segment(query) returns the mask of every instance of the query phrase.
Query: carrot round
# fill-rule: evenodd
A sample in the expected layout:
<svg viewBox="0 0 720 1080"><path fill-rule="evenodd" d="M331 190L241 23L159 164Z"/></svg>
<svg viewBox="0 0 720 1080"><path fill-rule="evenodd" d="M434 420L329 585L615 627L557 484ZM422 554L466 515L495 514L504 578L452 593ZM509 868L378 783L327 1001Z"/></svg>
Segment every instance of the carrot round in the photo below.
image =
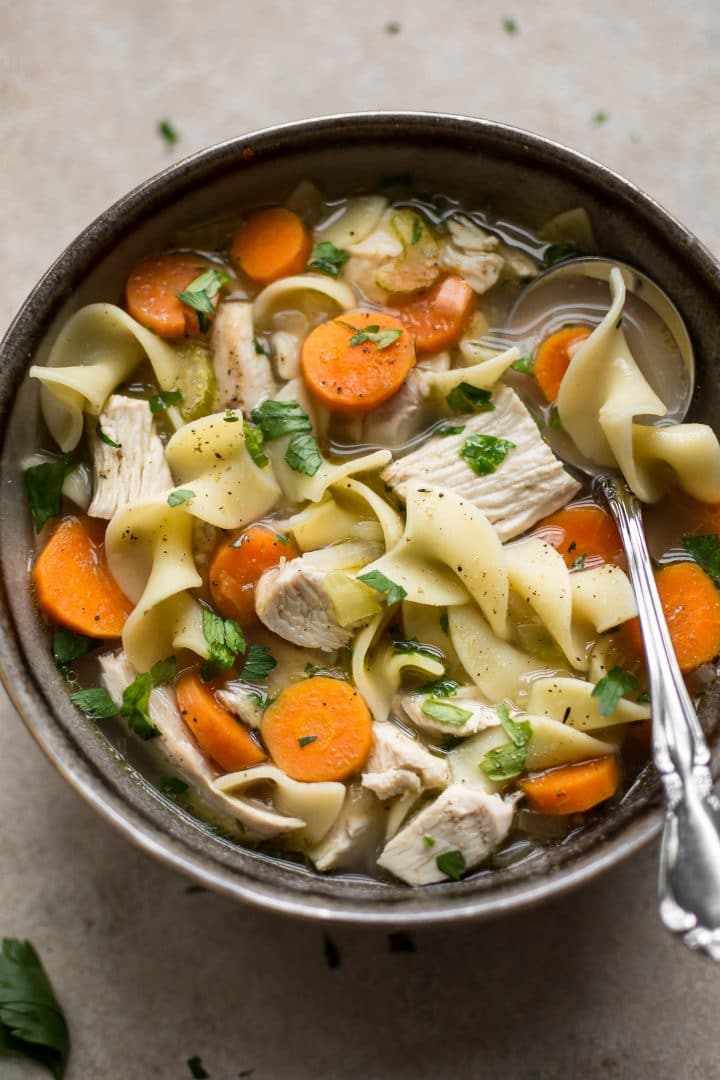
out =
<svg viewBox="0 0 720 1080"><path fill-rule="evenodd" d="M420 353L432 353L451 347L458 342L468 325L474 310L474 294L472 288L463 278L456 276L447 276L430 290L408 301L395 304L399 319L410 332L414 339L416 350Z"/></svg>
<svg viewBox="0 0 720 1080"><path fill-rule="evenodd" d="M610 514L599 506L591 505L578 505L565 508L545 518L534 527L533 533L555 548L563 557L568 566L575 569L586 568L605 563L625 565L625 555L618 530Z"/></svg>
<svg viewBox="0 0 720 1080"><path fill-rule="evenodd" d="M372 719L367 705L357 690L343 680L322 676L317 676L288 686L265 711L262 723L262 735L272 760L293 779L309 782L316 781L342 780L361 768L370 752L372 741Z"/></svg>
<svg viewBox="0 0 720 1080"><path fill-rule="evenodd" d="M620 785L620 770L614 754L589 761L550 769L536 776L520 781L520 785L526 796L529 807L540 813L550 815L565 815L585 811L611 797Z"/></svg>
<svg viewBox="0 0 720 1080"><path fill-rule="evenodd" d="M355 310L345 312L342 317L322 323L311 332L303 344L301 359L302 374L310 392L330 410L342 413L365 413L373 410L397 393L415 363L415 351L412 338L407 329L394 317L378 311ZM364 331L374 336L351 344ZM390 336L382 337L383 332L389 332Z"/></svg>
<svg viewBox="0 0 720 1080"><path fill-rule="evenodd" d="M221 541L215 550L209 566L209 586L214 607L226 618L233 618L244 625L255 620L254 593L256 584L263 572L279 564L282 558L293 559L299 556L300 552L293 540L278 533L268 526L261 524L254 524Z"/></svg>
<svg viewBox="0 0 720 1080"><path fill-rule="evenodd" d="M171 252L142 259L133 269L126 283L126 303L129 314L144 326L166 339L177 339L186 336L198 336L200 331L197 313L190 307L178 299L178 294L184 291L193 280L208 269L209 264L195 254L188 252Z"/></svg>
<svg viewBox="0 0 720 1080"><path fill-rule="evenodd" d="M260 284L267 284L285 276L298 273L305 268L312 249L312 241L310 235L297 214L285 208L276 207L258 211L250 215L247 221L234 235L231 248L231 259L234 265L254 281Z"/></svg>
<svg viewBox="0 0 720 1080"><path fill-rule="evenodd" d="M569 366L575 348L593 332L587 326L575 325L566 327L550 335L539 346L533 363L533 373L547 401L552 402L556 400L562 380Z"/></svg>
<svg viewBox="0 0 720 1080"><path fill-rule="evenodd" d="M690 672L702 664L708 662L720 653L720 593L708 575L694 562L677 562L662 567L656 572L655 579L678 663L683 672ZM627 642L635 654L641 657L643 650L639 619L635 618L624 625L624 634Z"/></svg>
<svg viewBox="0 0 720 1080"><path fill-rule="evenodd" d="M105 559L103 526L89 518L67 517L59 522L34 564L32 578L38 603L45 615L60 625L92 638L106 638L119 637L133 606L121 591L111 574Z"/></svg>
<svg viewBox="0 0 720 1080"><path fill-rule="evenodd" d="M227 710L217 701L211 687L203 683L195 670L190 670L181 675L176 684L176 693L178 705L183 718L202 750L222 768L230 772L256 765L266 760L267 756L246 728Z"/></svg>

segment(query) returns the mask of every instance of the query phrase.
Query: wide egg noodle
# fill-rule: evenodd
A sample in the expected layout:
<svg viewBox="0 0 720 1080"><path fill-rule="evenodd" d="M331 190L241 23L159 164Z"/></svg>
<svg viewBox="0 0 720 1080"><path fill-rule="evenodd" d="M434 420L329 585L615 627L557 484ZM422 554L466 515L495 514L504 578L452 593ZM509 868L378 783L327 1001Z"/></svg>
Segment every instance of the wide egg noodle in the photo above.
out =
<svg viewBox="0 0 720 1080"><path fill-rule="evenodd" d="M170 390L176 385L178 369L175 350L114 304L98 303L82 307L64 324L51 349L46 366L33 365L28 374L41 382L41 407L48 429L63 452L70 452L79 443L83 430L83 412L99 415L107 398L132 372L144 358L149 359L161 390Z"/></svg>
<svg viewBox="0 0 720 1080"><path fill-rule="evenodd" d="M489 702L500 702L507 698L515 700L526 678L542 667L540 661L528 655L509 642L501 639L494 633L486 620L473 604L448 608L448 620L451 640L456 653L466 672Z"/></svg>
<svg viewBox="0 0 720 1080"><path fill-rule="evenodd" d="M356 634L352 644L352 676L356 687L370 709L374 719L380 722L386 720L390 713L392 698L401 686L403 673L406 668L422 673L429 679L437 679L443 675L446 666L440 660L423 653L395 653L391 645L382 640L390 616L386 612L374 617Z"/></svg>
<svg viewBox="0 0 720 1080"><path fill-rule="evenodd" d="M357 306L353 290L346 284L321 273L308 273L282 278L266 286L253 301L253 322L260 329L269 328L273 312L282 308L301 309L302 294L315 294L330 301L331 305L344 311Z"/></svg>
<svg viewBox="0 0 720 1080"><path fill-rule="evenodd" d="M315 236L317 243L330 242L343 251L352 251L366 240L379 224L389 202L384 196L374 195L361 195L349 199L339 212L335 212L330 219L316 230Z"/></svg>
<svg viewBox="0 0 720 1080"><path fill-rule="evenodd" d="M285 832L300 830L297 839L311 845L319 843L332 827L342 809L346 792L345 785L337 781L315 782L310 783L293 780L274 765L261 765L225 775L214 781L213 788L228 797L234 802L248 802L253 789L260 785L272 787L272 806L276 814L285 816Z"/></svg>
<svg viewBox="0 0 720 1080"><path fill-rule="evenodd" d="M603 715L600 709L600 699L592 696L596 686L592 682L560 676L547 676L532 680L527 700L527 706L530 711L549 717L579 730L594 730L646 719L652 715L649 704L633 702L623 697L611 713Z"/></svg>
<svg viewBox="0 0 720 1080"><path fill-rule="evenodd" d="M423 372L423 386L426 393L444 401L449 393L463 382L477 389L488 390L494 387L520 355L519 349L513 347L501 353L489 353L478 345L480 360L466 367L452 368L446 371ZM470 349L470 343L466 343L466 349Z"/></svg>

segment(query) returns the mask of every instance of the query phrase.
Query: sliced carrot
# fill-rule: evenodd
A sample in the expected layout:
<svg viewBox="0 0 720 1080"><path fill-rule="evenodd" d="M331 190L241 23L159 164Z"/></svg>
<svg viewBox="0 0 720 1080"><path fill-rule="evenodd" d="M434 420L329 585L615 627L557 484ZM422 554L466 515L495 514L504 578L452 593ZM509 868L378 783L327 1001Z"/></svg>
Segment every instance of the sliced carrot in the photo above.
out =
<svg viewBox="0 0 720 1080"><path fill-rule="evenodd" d="M227 710L217 701L211 687L203 683L196 671L190 670L182 674L176 685L176 694L179 708L185 722L203 751L223 768L229 772L240 770L267 760L267 756L246 728Z"/></svg>
<svg viewBox="0 0 720 1080"><path fill-rule="evenodd" d="M301 220L294 212L279 206L258 211L250 215L247 221L234 235L231 248L231 259L234 265L254 281L260 284L267 284L285 276L298 273L305 268L312 249L311 237Z"/></svg>
<svg viewBox="0 0 720 1080"><path fill-rule="evenodd" d="M166 339L177 339L186 336L197 336L201 333L196 311L178 299L178 294L184 291L190 283L211 265L197 255L189 252L171 252L142 259L133 269L126 283L126 303L129 314L144 326ZM211 303L217 304L217 297Z"/></svg>
<svg viewBox="0 0 720 1080"><path fill-rule="evenodd" d="M279 564L282 558L293 559L299 556L300 552L293 540L262 524L254 524L221 541L211 559L209 570L209 585L213 604L220 613L227 618L234 618L244 625L255 621L254 595L255 585L264 571Z"/></svg>
<svg viewBox="0 0 720 1080"><path fill-rule="evenodd" d="M302 374L311 393L329 409L342 413L364 413L373 410L398 392L415 363L415 352L412 338L405 327L394 317L378 311L354 310L343 313L343 317L322 323L311 332L303 344L301 359ZM375 335L391 332L389 338L367 339L351 344L363 331Z"/></svg>
<svg viewBox="0 0 720 1080"><path fill-rule="evenodd" d="M324 676L316 676L287 687L265 711L262 723L262 735L272 760L292 778L301 781L318 781L341 780L358 771L367 759L372 743L372 719L367 705L359 693L348 682Z"/></svg>
<svg viewBox="0 0 720 1080"><path fill-rule="evenodd" d="M679 666L683 672L690 672L702 664L710 661L720 653L720 593L710 578L695 562L678 562L661 567L654 576ZM625 641L636 656L643 656L642 639L639 620L633 619L623 626Z"/></svg>
<svg viewBox="0 0 720 1080"><path fill-rule="evenodd" d="M563 557L568 567L578 569L609 563L625 566L625 556L619 533L611 515L599 506L584 504L565 508L540 521L533 529L533 533L555 548Z"/></svg>
<svg viewBox="0 0 720 1080"><path fill-rule="evenodd" d="M589 761L550 769L536 776L520 781L520 785L525 794L530 808L542 814L561 815L583 812L611 797L620 785L620 771L616 757L611 755Z"/></svg>
<svg viewBox="0 0 720 1080"><path fill-rule="evenodd" d="M537 351L533 366L533 373L547 401L552 402L556 400L562 380L570 364L575 348L591 334L592 330L587 326L576 325L564 328L552 334L541 343Z"/></svg>
<svg viewBox="0 0 720 1080"><path fill-rule="evenodd" d="M104 550L104 527L98 522L89 518L67 517L59 522L34 564L32 576L38 603L42 611L55 622L76 632L94 638L110 638L120 636L133 606L117 585L107 565Z"/></svg>
<svg viewBox="0 0 720 1080"><path fill-rule="evenodd" d="M392 305L397 312L400 320L412 334L417 352L422 353L436 352L451 347L458 342L468 325L474 311L474 294L472 288L462 277L448 275L430 290L408 301L398 301Z"/></svg>

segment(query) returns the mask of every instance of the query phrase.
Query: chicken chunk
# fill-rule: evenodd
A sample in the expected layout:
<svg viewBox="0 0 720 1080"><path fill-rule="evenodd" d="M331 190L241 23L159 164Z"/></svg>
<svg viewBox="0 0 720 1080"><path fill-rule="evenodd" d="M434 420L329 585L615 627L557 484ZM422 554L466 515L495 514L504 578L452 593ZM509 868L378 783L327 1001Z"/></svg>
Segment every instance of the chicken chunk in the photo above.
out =
<svg viewBox="0 0 720 1080"><path fill-rule="evenodd" d="M268 355L256 351L252 315L252 304L248 302L228 300L221 304L215 317L211 339L216 387L214 408L218 411L228 408L238 408L246 413L262 401L275 395L277 390Z"/></svg>
<svg viewBox="0 0 720 1080"><path fill-rule="evenodd" d="M398 392L385 402L368 413L345 418L341 428L343 438L350 442L396 448L407 442L427 426L433 414L428 407L428 370L417 367L411 370Z"/></svg>
<svg viewBox="0 0 720 1080"><path fill-rule="evenodd" d="M489 794L477 788L462 784L452 784L429 805L422 810L387 843L378 861L379 865L410 885L417 886L446 880L447 874L437 866L437 858L449 852L460 852L467 870L476 867L502 844L509 831L513 818L513 803L496 794Z"/></svg>
<svg viewBox="0 0 720 1080"><path fill-rule="evenodd" d="M120 509L139 498L159 494L173 487L173 479L166 461L162 444L155 430L152 414L147 401L113 394L108 400L96 423L90 428L90 447L94 476L94 494L88 510L89 516L110 519Z"/></svg>
<svg viewBox="0 0 720 1080"><path fill-rule="evenodd" d="M327 652L333 651L348 643L353 632L341 626L336 617L332 603L324 588L327 573L316 568L302 558L296 558L266 571L261 575L255 590L255 606L258 617L269 630L288 641L300 646L320 649Z"/></svg>
<svg viewBox="0 0 720 1080"><path fill-rule="evenodd" d="M416 450L393 462L384 471L381 478L403 499L409 484L417 482L436 488L447 489L466 499L480 509L494 526L501 540L506 541L525 532L539 520L567 503L580 489L580 484L570 476L542 438L535 423L517 393L503 386L492 395L494 410L456 418L464 427L462 434L432 437ZM477 475L459 453L465 441L471 434L486 434L511 441L515 445L493 472L482 476Z"/></svg>
<svg viewBox="0 0 720 1080"><path fill-rule="evenodd" d="M406 734L394 723L382 722L374 724L374 743L362 777L362 784L383 800L411 791L418 792L424 789L444 788L449 780L449 769L446 760L431 754L420 742Z"/></svg>
<svg viewBox="0 0 720 1080"><path fill-rule="evenodd" d="M396 695L393 701L393 712L401 719L424 731L461 737L470 736L500 723L496 709L482 699L475 687L462 687L451 697L433 698L432 694L415 692ZM471 714L464 719L457 710ZM449 707L443 717L443 706Z"/></svg>
<svg viewBox="0 0 720 1080"><path fill-rule="evenodd" d="M262 697L254 688L240 681L230 681L217 691L216 696L223 706L235 715L245 724L256 729L260 729L263 709Z"/></svg>
<svg viewBox="0 0 720 1080"><path fill-rule="evenodd" d="M347 794L340 814L330 831L317 846L307 851L319 871L326 871L333 868L356 867L364 853L371 859L382 836L384 812L376 797L368 790L355 784L348 787Z"/></svg>

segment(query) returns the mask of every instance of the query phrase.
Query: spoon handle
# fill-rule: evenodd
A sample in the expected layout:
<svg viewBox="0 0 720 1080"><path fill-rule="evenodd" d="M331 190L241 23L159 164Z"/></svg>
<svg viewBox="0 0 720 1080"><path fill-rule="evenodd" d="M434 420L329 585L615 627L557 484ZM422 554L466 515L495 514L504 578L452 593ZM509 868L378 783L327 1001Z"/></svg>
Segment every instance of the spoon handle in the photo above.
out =
<svg viewBox="0 0 720 1080"><path fill-rule="evenodd" d="M720 802L713 790L709 749L677 663L654 578L643 529L640 504L622 477L606 474L597 478L593 488L603 496L620 531L636 596L645 649L653 713L653 758L666 792L666 810L660 857L659 890L661 919L668 930L681 936L685 944L720 962Z"/></svg>

